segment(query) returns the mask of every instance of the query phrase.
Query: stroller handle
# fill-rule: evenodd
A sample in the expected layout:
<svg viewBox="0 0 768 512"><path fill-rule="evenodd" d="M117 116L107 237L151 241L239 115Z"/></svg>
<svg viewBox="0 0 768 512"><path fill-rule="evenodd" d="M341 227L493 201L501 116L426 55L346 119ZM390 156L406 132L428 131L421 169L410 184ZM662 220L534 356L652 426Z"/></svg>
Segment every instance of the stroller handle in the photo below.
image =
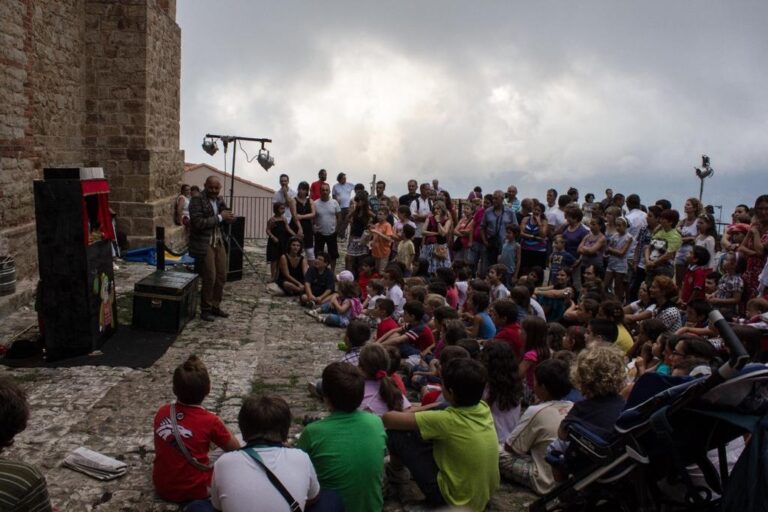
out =
<svg viewBox="0 0 768 512"><path fill-rule="evenodd" d="M724 318L720 311L715 309L710 312L709 319L714 324L728 348L730 356L728 361L717 371L725 380L729 378L744 367L748 361L750 356L728 322Z"/></svg>

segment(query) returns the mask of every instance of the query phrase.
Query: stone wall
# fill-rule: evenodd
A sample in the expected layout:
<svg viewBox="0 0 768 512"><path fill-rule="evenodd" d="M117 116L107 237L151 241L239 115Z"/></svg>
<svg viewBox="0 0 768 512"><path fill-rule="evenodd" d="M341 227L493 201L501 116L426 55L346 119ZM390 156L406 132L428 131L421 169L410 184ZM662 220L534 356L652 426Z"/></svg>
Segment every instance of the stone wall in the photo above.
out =
<svg viewBox="0 0 768 512"><path fill-rule="evenodd" d="M16 260L20 278L32 278L37 273L32 183L45 167L95 166L104 168L112 190L112 206L118 212L119 228L127 233L133 246L143 245L152 239L155 224L172 225L172 203L183 172L183 153L179 149L180 31L175 21L175 0L3 0L0 4L0 112L0 238L7 239L11 254ZM168 229L172 238L179 229Z"/></svg>

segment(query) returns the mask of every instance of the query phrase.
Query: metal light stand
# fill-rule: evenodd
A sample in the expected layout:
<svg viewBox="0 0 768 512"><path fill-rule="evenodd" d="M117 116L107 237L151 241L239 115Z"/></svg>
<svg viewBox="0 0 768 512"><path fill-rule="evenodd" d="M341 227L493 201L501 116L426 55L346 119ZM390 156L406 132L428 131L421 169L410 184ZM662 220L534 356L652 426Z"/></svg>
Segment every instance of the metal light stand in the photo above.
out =
<svg viewBox="0 0 768 512"><path fill-rule="evenodd" d="M238 142L242 140L247 141L260 142L263 150L265 143L271 143L272 139L260 138L254 138L235 136L218 135L214 134L206 134L205 138L217 138L221 140L224 146L225 160L226 162L226 153L230 142L234 143L235 148L232 155L231 179L229 199L230 201L229 207L233 208L235 171L237 147ZM232 224L228 222L227 231L228 248L227 255L227 270L229 270L230 264L231 248L230 244L234 243L236 247L240 250L253 272L257 274L257 269L243 248L231 235Z"/></svg>

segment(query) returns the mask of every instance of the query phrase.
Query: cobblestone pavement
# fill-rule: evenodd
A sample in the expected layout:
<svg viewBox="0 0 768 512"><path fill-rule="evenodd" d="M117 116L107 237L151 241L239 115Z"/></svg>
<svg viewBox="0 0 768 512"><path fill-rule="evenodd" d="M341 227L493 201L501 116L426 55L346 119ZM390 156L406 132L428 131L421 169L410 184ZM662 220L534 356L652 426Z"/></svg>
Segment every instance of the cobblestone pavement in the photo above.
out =
<svg viewBox="0 0 768 512"><path fill-rule="evenodd" d="M229 319L207 323L196 319L191 321L164 355L149 369L138 369L91 366L72 368L11 369L0 366L0 372L19 380L28 392L32 410L29 428L17 437L14 445L2 454L5 458L21 460L37 465L46 475L53 503L62 511L172 511L178 508L154 497L151 479L153 452L151 424L155 412L160 405L172 399L171 380L173 369L190 354L195 353L205 361L211 375L212 390L204 405L221 416L230 429L237 433L237 413L244 397L252 392L267 391L281 394L290 403L294 417L293 434L300 432L303 417L323 413L322 405L306 393L306 380L319 376L324 366L341 355L336 346L342 337L342 330L313 324L297 304L284 297L267 295L263 244L246 247L258 272L248 270L242 281L227 284L223 306L231 315ZM110 482L101 482L62 467L61 463L67 452L79 446L84 446L125 461L129 466L128 475ZM116 273L121 323L130 323L133 284L154 270L146 265L121 263ZM524 511L534 497L520 487L504 484L493 499L493 511ZM15 335L36 323L32 307L25 307L0 322L0 343L7 343ZM402 511L402 504L418 499L419 491L412 485L400 490L399 496L386 502L385 511ZM37 331L33 328L20 338Z"/></svg>

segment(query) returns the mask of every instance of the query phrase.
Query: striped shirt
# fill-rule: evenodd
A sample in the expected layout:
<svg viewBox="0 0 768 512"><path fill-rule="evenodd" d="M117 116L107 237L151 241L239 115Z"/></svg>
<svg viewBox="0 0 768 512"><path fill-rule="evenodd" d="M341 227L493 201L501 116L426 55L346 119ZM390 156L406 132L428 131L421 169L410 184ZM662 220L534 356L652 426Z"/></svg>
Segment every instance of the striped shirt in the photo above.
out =
<svg viewBox="0 0 768 512"><path fill-rule="evenodd" d="M48 512L52 510L44 476L32 465L0 459L0 511L10 510L21 512Z"/></svg>

